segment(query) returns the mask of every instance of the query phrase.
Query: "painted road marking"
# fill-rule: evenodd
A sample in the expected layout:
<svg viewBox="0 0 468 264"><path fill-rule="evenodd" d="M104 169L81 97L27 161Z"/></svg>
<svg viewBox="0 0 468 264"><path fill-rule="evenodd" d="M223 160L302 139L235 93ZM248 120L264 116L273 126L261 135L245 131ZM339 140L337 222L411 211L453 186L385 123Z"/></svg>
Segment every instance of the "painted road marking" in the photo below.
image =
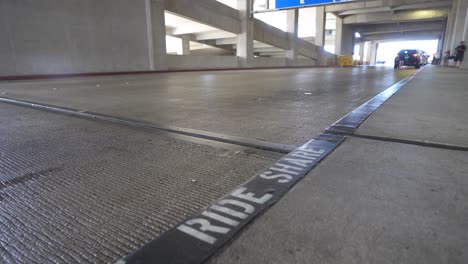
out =
<svg viewBox="0 0 468 264"><path fill-rule="evenodd" d="M247 182L216 202L176 226L142 248L118 262L130 264L139 263L201 263L207 259L232 238L251 221L274 204L314 167L345 140L345 136L325 135L313 140L293 151Z"/></svg>
<svg viewBox="0 0 468 264"><path fill-rule="evenodd" d="M164 233L159 237L118 262L120 264L162 263L173 264L202 263L220 249L254 219L269 208L283 196L299 181L345 140L347 135L352 135L365 120L401 88L414 78L415 73L389 88L338 121L314 139L288 154L269 168L239 187L234 191L200 212L180 223L174 228Z"/></svg>

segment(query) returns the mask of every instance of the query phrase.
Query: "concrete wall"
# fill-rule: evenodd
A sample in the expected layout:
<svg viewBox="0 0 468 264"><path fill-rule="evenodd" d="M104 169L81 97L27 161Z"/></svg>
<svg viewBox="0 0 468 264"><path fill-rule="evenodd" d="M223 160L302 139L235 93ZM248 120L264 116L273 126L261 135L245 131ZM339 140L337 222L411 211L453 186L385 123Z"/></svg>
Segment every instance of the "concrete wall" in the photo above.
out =
<svg viewBox="0 0 468 264"><path fill-rule="evenodd" d="M238 57L234 56L209 56L187 55L168 55L168 63L169 69L175 70L180 69L203 69L226 68L236 68L240 67L240 63ZM255 57L252 61L251 67L284 67L288 66L287 59L282 58ZM317 61L308 59L298 59L290 66L318 66Z"/></svg>
<svg viewBox="0 0 468 264"><path fill-rule="evenodd" d="M226 68L235 68L239 67L239 61L238 57L234 56L208 56L186 55L167 55L168 69L203 69Z"/></svg>
<svg viewBox="0 0 468 264"><path fill-rule="evenodd" d="M285 58L275 58L261 57L257 57L252 59L252 66L255 67L286 67L287 63L287 59Z"/></svg>
<svg viewBox="0 0 468 264"><path fill-rule="evenodd" d="M294 45L298 54L315 60L298 60L288 61L284 58L256 58L246 64L241 64L238 56L166 56L164 17L164 9L183 13L190 17L225 28L229 28L229 32L238 32L240 20L239 11L210 0L197 1L195 9L186 7L194 5L193 1L183 0L21 0L0 0L0 76L10 76L102 72L139 71L174 69L220 68L253 67L276 67L314 65L319 56L317 47L299 38ZM289 34L253 18L252 23L254 39L286 50L290 48Z"/></svg>
<svg viewBox="0 0 468 264"><path fill-rule="evenodd" d="M149 70L149 65L144 0L72 0L0 0L0 76L15 75L96 72Z"/></svg>

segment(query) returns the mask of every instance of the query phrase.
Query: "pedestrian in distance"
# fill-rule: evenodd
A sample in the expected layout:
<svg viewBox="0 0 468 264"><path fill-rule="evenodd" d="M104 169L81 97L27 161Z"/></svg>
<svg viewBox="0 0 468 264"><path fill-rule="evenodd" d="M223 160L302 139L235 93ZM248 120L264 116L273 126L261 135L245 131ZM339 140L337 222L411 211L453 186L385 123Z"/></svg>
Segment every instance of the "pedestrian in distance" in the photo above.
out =
<svg viewBox="0 0 468 264"><path fill-rule="evenodd" d="M440 51L437 51L433 56L432 64L435 65L441 64L440 63Z"/></svg>
<svg viewBox="0 0 468 264"><path fill-rule="evenodd" d="M456 67L459 68L460 68L463 62L464 56L464 52L466 51L466 47L464 41L461 41L459 46L456 47L455 52L456 50L455 57Z"/></svg>
<svg viewBox="0 0 468 264"><path fill-rule="evenodd" d="M447 67L449 63L450 55L450 50L448 50L444 53L443 60L443 67Z"/></svg>

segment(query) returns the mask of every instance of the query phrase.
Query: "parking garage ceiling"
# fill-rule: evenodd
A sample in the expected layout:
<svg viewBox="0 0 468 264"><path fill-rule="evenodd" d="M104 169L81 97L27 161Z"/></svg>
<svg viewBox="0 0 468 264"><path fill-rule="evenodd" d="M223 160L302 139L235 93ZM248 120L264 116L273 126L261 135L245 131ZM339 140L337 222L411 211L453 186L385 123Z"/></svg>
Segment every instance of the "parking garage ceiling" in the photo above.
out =
<svg viewBox="0 0 468 264"><path fill-rule="evenodd" d="M337 4L327 5L324 10L331 15L327 19L327 30L334 31L333 20L338 17L343 19L343 23L352 26L353 30L360 33L361 37L355 42L372 41L410 40L421 39L440 39L443 35L447 18L451 11L453 0L377 0L357 1L352 0ZM213 47L231 52L235 50L237 25L235 18L230 17L233 21L233 28L222 28L206 22L215 21L208 18L199 19L188 14L181 14L174 10L169 10L166 14L166 24L168 35L189 39L201 47ZM280 10L270 12L258 18L266 22L274 21L278 24L285 20L285 10ZM299 29L314 26L313 12L301 12L299 23ZM268 55L276 53L281 54L285 51L280 48L256 42L256 53L261 54L267 48ZM255 0L253 10L264 10L267 6L272 7L272 0ZM218 0L216 5L223 5L232 9L236 8L237 0ZM299 36L310 42L314 44L314 38L310 36ZM270 19L261 19L266 16L271 16ZM282 29L281 25L272 25L278 28Z"/></svg>

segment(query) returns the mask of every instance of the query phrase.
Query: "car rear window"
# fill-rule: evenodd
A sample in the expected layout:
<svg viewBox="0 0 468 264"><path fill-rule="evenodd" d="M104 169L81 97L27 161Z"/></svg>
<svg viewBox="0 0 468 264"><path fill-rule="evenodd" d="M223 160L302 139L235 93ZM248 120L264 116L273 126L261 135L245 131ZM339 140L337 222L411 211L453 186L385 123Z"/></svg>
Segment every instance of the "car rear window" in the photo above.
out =
<svg viewBox="0 0 468 264"><path fill-rule="evenodd" d="M418 53L417 50L401 50L399 53L399 55L410 54L410 55L412 54L416 54Z"/></svg>

